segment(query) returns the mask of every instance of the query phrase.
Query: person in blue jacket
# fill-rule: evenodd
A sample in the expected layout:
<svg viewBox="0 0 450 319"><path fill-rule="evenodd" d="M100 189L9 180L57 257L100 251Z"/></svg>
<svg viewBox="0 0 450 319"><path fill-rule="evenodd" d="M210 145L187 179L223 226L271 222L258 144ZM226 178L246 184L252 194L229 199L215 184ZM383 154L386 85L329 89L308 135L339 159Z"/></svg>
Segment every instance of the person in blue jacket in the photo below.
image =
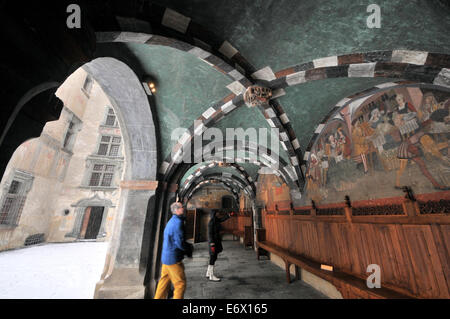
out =
<svg viewBox="0 0 450 319"><path fill-rule="evenodd" d="M183 299L186 286L186 279L184 269L184 265L182 261L185 255L192 258L192 245L185 241L184 224L184 207L180 202L176 202L169 206L173 215L166 225L164 232L162 255L162 264L161 277L158 283L154 299L166 299L169 291L170 283L171 282L174 288L173 299Z"/></svg>

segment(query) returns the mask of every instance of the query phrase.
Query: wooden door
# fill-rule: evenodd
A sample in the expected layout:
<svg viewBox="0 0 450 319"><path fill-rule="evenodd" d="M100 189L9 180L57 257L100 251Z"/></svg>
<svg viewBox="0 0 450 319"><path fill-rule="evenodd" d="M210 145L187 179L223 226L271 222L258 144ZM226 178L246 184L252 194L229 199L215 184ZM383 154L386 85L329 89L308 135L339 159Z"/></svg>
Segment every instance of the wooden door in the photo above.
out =
<svg viewBox="0 0 450 319"><path fill-rule="evenodd" d="M79 238L84 239L85 237L86 232L90 217L91 207L87 207L85 210L84 217L83 216L82 226L80 232Z"/></svg>
<svg viewBox="0 0 450 319"><path fill-rule="evenodd" d="M101 225L103 215L104 207L91 207L89 221L86 230L85 239L96 239Z"/></svg>

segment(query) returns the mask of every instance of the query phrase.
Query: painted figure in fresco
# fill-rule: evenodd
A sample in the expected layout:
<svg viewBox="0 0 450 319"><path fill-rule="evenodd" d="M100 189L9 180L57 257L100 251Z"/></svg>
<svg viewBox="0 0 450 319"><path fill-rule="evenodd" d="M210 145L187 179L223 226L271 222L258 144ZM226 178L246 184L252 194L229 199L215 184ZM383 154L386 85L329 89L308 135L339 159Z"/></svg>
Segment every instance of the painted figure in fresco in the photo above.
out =
<svg viewBox="0 0 450 319"><path fill-rule="evenodd" d="M318 203L322 200L322 197L320 191L320 176L321 178L320 169L320 163L316 155L317 154L312 153L310 159L310 164L308 172L306 175L307 183L307 188L308 196L313 200Z"/></svg>
<svg viewBox="0 0 450 319"><path fill-rule="evenodd" d="M450 131L450 126L443 121L441 119L440 113L446 112L445 111L444 103L438 103L432 92L428 92L423 96L420 108L423 114L422 123L425 132L434 136L435 142L441 142L447 140L446 136Z"/></svg>
<svg viewBox="0 0 450 319"><path fill-rule="evenodd" d="M352 137L354 149L354 154L360 157L362 161L364 168L364 173L367 173L369 169L369 164L367 158L369 154L370 150L370 140L365 137L373 135L373 129L369 126L367 122L362 122L356 121L356 122L352 131Z"/></svg>
<svg viewBox="0 0 450 319"><path fill-rule="evenodd" d="M404 96L398 93L396 100L399 106L397 110L393 114L393 120L395 125L400 131L402 137L402 141L397 151L397 156L400 160L400 167L397 172L395 187L400 189L400 179L410 160L414 161L419 167L422 173L433 185L437 189L446 189L448 188L437 182L428 170L422 157L423 154L420 145L427 152L431 153L442 159L442 154L437 149L431 138L419 127L417 116L417 111L411 103L404 101Z"/></svg>
<svg viewBox="0 0 450 319"><path fill-rule="evenodd" d="M418 118L423 123L430 119L430 115L439 108L438 104L433 94L434 93L428 92L428 93L424 94L422 98L421 104L419 108L422 114L422 116Z"/></svg>
<svg viewBox="0 0 450 319"><path fill-rule="evenodd" d="M394 122L399 129L402 134L408 134L415 131L415 130L419 129L419 125L417 119L417 111L415 107L409 102L405 102L404 97L401 93L396 96L396 102L398 103L398 107L393 114L393 118Z"/></svg>
<svg viewBox="0 0 450 319"><path fill-rule="evenodd" d="M342 127L339 127L337 130L338 142L340 149L340 151L342 155L345 159L349 159L351 156L351 147L349 138L346 136L344 132Z"/></svg>
<svg viewBox="0 0 450 319"><path fill-rule="evenodd" d="M320 180L320 184L321 186L325 186L327 182L328 169L329 167L328 158L325 154L324 150L321 148L317 153L317 155L316 160L320 170L320 175L321 179Z"/></svg>
<svg viewBox="0 0 450 319"><path fill-rule="evenodd" d="M404 97L400 93L396 98L397 102L400 106L402 102L406 106L401 111L400 109L396 112L394 112L393 117L394 122L399 129L401 134L408 137L418 132L427 133L427 127L431 126L436 122L432 121L428 121L428 123L421 124L426 128L420 128L418 122L418 118L419 114L424 115L420 112L416 112L415 108L412 104L408 102L404 102ZM434 156L439 159L449 164L449 160L441 154L438 147L434 141L429 134L421 134L418 136L420 144L427 158Z"/></svg>
<svg viewBox="0 0 450 319"><path fill-rule="evenodd" d="M321 181L321 164L316 155L315 154L311 154L310 165L309 173L312 178L315 182L317 182Z"/></svg>
<svg viewBox="0 0 450 319"><path fill-rule="evenodd" d="M371 115L369 120L370 126L374 130L374 134L369 137L370 140L376 149L378 153L378 156L382 156L380 155L384 150L383 145L386 143L385 134L381 129L377 129L379 125L383 122L383 118L382 114L378 108L377 108L373 110L372 109Z"/></svg>
<svg viewBox="0 0 450 319"><path fill-rule="evenodd" d="M351 152L350 147L349 141L346 135L343 133L342 128L338 128L337 132L333 133L328 136L327 141L325 145L325 155L329 158L333 158L336 164L340 162L345 158L349 158Z"/></svg>
<svg viewBox="0 0 450 319"><path fill-rule="evenodd" d="M371 115L369 121L371 127L375 129L382 120L382 112L377 108L372 110Z"/></svg>
<svg viewBox="0 0 450 319"><path fill-rule="evenodd" d="M338 143L333 133L328 136L327 141L325 145L325 153L328 157L329 158L333 158L336 163L340 161L338 160L337 156L338 148Z"/></svg>

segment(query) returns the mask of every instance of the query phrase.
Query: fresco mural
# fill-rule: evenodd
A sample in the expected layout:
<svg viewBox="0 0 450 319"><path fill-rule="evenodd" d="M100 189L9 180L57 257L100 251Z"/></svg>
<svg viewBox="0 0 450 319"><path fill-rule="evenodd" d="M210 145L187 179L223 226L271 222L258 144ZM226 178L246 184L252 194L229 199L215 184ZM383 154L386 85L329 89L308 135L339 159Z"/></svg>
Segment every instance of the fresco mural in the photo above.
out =
<svg viewBox="0 0 450 319"><path fill-rule="evenodd" d="M449 110L450 104L450 93L436 89L427 89L419 87L400 87L383 91L352 102L344 107L333 117L329 120L317 138L311 150L306 176L307 180L306 189L305 204L310 204L310 200L314 200L316 204L342 202L345 195L352 194L352 200L364 200L399 196L403 196L402 186L409 186L417 194L430 193L450 189L450 154L449 150L450 122Z"/></svg>

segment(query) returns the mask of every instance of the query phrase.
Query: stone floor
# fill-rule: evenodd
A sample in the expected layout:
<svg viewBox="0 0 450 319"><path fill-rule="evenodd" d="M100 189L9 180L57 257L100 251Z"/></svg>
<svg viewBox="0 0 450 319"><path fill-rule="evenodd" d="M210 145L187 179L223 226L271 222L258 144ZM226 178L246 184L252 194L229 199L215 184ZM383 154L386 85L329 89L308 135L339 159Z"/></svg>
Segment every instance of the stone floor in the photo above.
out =
<svg viewBox="0 0 450 319"><path fill-rule="evenodd" d="M247 299L251 298L262 299L323 299L327 297L307 284L301 281L295 281L288 285L286 281L285 271L268 260L257 260L255 252L251 249L244 249L244 246L237 241L227 240L223 241L224 251L220 254L216 263L215 274L223 279L219 282L211 282L205 276L209 258L207 247L207 243L201 243L195 244L193 259L185 258L184 262L187 281L187 288L185 294L185 299Z"/></svg>

